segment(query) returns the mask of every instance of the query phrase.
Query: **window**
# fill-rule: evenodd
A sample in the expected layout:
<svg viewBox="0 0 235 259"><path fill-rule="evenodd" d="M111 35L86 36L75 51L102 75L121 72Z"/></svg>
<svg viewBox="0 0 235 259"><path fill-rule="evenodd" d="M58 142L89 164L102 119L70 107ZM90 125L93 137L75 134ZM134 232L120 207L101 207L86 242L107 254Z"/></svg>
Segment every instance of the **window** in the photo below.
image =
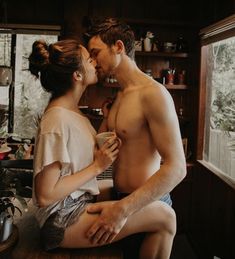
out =
<svg viewBox="0 0 235 259"><path fill-rule="evenodd" d="M208 165L210 169L215 172L224 179L234 185L235 181L235 29L235 15L214 25L204 29L201 32L202 45L201 50L201 70L200 93L200 106L198 155L200 159Z"/></svg>
<svg viewBox="0 0 235 259"><path fill-rule="evenodd" d="M14 113L14 127L13 132L19 136L25 138L30 138L34 137L37 127L37 120L41 115L47 104L50 97L48 93L44 91L40 84L40 81L35 78L28 70L28 58L31 52L33 42L40 39L44 40L49 44L57 41L59 37L52 35L42 35L20 34L16 34L16 43L15 76Z"/></svg>
<svg viewBox="0 0 235 259"><path fill-rule="evenodd" d="M0 87L0 111L9 109L8 114L8 131L22 138L33 138L35 135L37 123L37 119L44 109L49 99L49 94L44 91L40 84L40 81L35 79L28 70L28 58L31 51L33 42L36 40L43 39L49 44L58 40L58 36L60 33L60 26L36 25L12 25L8 24L7 28L0 30L0 43L1 47L0 52L0 57L5 57L0 60L0 65L11 66L13 69L13 80L10 86L6 87ZM4 129L1 126L0 137L3 137L6 131L6 125Z"/></svg>

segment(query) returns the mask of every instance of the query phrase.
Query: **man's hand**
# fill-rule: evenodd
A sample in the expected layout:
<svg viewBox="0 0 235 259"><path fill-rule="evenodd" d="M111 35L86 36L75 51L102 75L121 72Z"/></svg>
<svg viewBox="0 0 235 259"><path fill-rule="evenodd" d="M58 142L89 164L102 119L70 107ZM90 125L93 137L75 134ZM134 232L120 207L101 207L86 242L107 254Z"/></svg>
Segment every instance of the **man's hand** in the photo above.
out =
<svg viewBox="0 0 235 259"><path fill-rule="evenodd" d="M99 202L101 203L96 203L88 206L87 208L87 212L90 213L99 213L100 215L99 217L90 228L87 233L87 236L93 244L103 244L112 242L112 241L120 231L126 222L127 218L124 215L118 203L119 202Z"/></svg>

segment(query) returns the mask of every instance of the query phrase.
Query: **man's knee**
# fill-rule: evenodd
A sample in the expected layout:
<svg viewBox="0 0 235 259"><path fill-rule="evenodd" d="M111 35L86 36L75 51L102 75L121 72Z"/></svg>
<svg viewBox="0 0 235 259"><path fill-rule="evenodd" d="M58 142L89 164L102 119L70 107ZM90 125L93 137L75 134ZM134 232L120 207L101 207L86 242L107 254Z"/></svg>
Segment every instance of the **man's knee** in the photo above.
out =
<svg viewBox="0 0 235 259"><path fill-rule="evenodd" d="M163 209L163 213L165 217L163 217L164 222L163 223L163 230L167 231L170 235L175 235L176 233L176 215L174 209L169 206L164 206Z"/></svg>
<svg viewBox="0 0 235 259"><path fill-rule="evenodd" d="M162 202L161 204L153 208L152 210L155 222L156 222L155 227L156 225L156 232L158 232L167 233L171 235L175 235L176 231L176 216L175 212L171 207L166 204Z"/></svg>

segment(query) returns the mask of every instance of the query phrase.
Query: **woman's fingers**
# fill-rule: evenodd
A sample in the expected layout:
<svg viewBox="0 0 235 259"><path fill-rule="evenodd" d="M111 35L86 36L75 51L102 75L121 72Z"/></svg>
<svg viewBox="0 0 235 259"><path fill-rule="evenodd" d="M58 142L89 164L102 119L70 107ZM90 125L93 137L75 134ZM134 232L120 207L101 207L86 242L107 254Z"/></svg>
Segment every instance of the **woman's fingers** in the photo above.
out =
<svg viewBox="0 0 235 259"><path fill-rule="evenodd" d="M107 149L114 146L116 148L120 146L120 144L119 137L118 139L115 135L114 137L112 137L105 141L104 145L100 148L102 149L103 147L103 150Z"/></svg>

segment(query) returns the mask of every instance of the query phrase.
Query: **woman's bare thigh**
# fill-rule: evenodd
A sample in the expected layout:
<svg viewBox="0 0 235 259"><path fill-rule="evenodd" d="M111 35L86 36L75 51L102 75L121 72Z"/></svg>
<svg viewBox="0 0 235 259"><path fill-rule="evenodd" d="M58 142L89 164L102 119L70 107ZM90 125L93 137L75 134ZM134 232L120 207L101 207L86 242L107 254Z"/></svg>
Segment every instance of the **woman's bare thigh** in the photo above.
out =
<svg viewBox="0 0 235 259"><path fill-rule="evenodd" d="M167 221L170 215L174 213L170 207L164 203L159 201L157 201L148 205L129 217L126 223L120 232L113 241L119 240L125 237L135 233L144 232L157 232L162 229L166 227ZM87 232L92 225L99 216L99 214L90 214L85 211L79 218L78 221L66 229L64 239L61 245L63 247L73 248L90 247L94 246L89 240L86 236Z"/></svg>
<svg viewBox="0 0 235 259"><path fill-rule="evenodd" d="M73 248L77 248L92 247L94 246L89 240L86 236L86 233L95 221L99 216L99 214L90 214L86 212L86 209L79 217L77 221L72 225L68 227L65 231L64 238L60 246L62 247Z"/></svg>

